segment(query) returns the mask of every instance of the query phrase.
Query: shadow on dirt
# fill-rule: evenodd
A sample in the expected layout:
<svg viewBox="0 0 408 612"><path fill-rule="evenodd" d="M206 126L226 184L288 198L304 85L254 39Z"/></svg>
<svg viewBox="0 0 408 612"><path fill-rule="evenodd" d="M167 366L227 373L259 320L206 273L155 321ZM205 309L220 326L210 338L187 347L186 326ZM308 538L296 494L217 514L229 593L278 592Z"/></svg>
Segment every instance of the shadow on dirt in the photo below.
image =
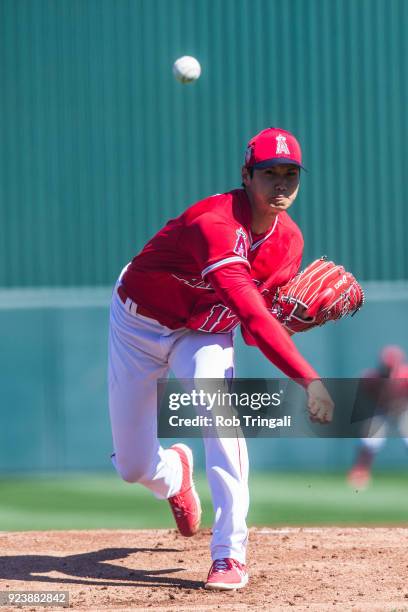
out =
<svg viewBox="0 0 408 612"><path fill-rule="evenodd" d="M80 584L104 586L145 586L149 587L174 586L189 588L199 588L203 586L202 582L182 579L175 576L167 576L187 569L182 567L153 570L135 569L107 563L109 561L119 560L132 555L159 555L172 552L182 552L172 548L105 548L98 551L60 557L44 555L21 555L0 557L0 580L16 580L47 583L70 584ZM44 575L53 572L57 572L66 576L55 577Z"/></svg>

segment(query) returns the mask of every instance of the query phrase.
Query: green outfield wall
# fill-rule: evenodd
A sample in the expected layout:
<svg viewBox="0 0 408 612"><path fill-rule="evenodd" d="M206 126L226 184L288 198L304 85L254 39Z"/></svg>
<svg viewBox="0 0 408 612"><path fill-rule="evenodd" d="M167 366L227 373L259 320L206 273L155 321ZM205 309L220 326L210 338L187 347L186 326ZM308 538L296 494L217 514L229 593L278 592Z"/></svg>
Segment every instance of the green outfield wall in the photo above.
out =
<svg viewBox="0 0 408 612"><path fill-rule="evenodd" d="M106 361L109 290L122 268L160 226L199 198L238 186L245 143L256 132L273 124L293 131L302 142L306 168L293 214L305 235L305 262L325 254L349 267L366 284L368 303L359 316L296 338L297 344L324 377L357 376L362 369L374 364L377 352L384 343L397 342L407 347L408 263L406 240L408 221L405 187L408 133L408 0L87 0L0 0L0 472L110 469L111 441L107 414ZM252 466L267 469L345 469L351 461L355 440L250 440ZM238 376L269 377L278 374L256 350L245 346L238 337L237 364ZM172 77L172 61L184 54L195 55L202 64L202 78L195 84L183 86ZM399 440L391 440L377 462L388 468L406 465L406 455ZM202 467L203 460L201 444L195 444Z"/></svg>
<svg viewBox="0 0 408 612"><path fill-rule="evenodd" d="M109 288L75 290L0 290L0 333L1 341L0 364L0 473L84 470L110 470L111 441L108 416L106 374ZM387 284L366 283L367 304L357 316L296 337L297 345L323 377L355 377L364 369L375 365L377 353L385 343L396 342L408 348L408 331L405 320L408 303L408 285L404 283ZM351 462L357 440L264 439L249 441L252 468L257 469L328 471L347 468ZM279 374L255 348L245 347L238 333L237 346L237 377L273 377ZM408 455L399 439L391 439L378 459L378 467L391 468L407 466ZM202 443L196 440L192 443L197 452L198 466L204 467Z"/></svg>
<svg viewBox="0 0 408 612"><path fill-rule="evenodd" d="M408 263L405 242L408 219L405 184L408 134L408 1L402 0L140 0L0 0L0 287L98 286L111 284L119 270L161 224L199 198L237 186L246 142L253 134L272 124L292 130L302 142L307 173L303 176L300 196L292 212L305 233L307 261L324 253L350 267L358 277L373 280L408 279ZM203 67L202 77L195 85L182 86L173 79L171 67L175 58L187 54L197 56Z"/></svg>

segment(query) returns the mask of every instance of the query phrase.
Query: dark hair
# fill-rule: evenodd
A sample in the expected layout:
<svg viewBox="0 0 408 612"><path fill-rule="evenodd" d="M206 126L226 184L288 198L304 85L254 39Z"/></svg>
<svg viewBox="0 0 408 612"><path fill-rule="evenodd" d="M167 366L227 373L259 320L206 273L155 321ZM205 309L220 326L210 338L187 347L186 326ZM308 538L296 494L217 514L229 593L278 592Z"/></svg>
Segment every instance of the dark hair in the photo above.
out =
<svg viewBox="0 0 408 612"><path fill-rule="evenodd" d="M254 171L254 168L253 167L249 167L248 170L249 175L251 179L252 179ZM241 185L244 189L245 187L245 186L243 182L242 181Z"/></svg>

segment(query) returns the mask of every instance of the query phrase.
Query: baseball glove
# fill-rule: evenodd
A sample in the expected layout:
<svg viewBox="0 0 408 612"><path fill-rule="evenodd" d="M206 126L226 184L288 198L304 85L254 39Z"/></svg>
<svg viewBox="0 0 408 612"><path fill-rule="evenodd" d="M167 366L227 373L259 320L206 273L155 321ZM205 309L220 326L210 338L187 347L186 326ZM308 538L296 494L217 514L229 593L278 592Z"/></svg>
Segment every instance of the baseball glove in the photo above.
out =
<svg viewBox="0 0 408 612"><path fill-rule="evenodd" d="M352 274L346 271L343 266L337 265L323 257L309 265L286 284L278 288L274 296L271 309L272 313L284 326L289 332L294 333L306 331L316 326L320 326L331 320L337 320L348 314L354 315L362 306L364 302L364 293L361 287Z"/></svg>

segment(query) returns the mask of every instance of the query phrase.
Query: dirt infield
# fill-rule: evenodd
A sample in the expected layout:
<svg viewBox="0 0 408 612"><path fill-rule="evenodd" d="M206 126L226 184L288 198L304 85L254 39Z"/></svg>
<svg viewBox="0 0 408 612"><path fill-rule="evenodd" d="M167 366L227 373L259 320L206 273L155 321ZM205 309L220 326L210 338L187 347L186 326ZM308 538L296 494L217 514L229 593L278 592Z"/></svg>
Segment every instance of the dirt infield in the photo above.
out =
<svg viewBox="0 0 408 612"><path fill-rule="evenodd" d="M250 531L249 561L250 583L243 591L216 593L203 590L203 581L210 564L208 546L210 534L207 529L190 539L181 538L175 531L163 530L123 531L14 532L0 533L0 591L31 590L68 590L70 594L70 607L76 610L177 610L211 611L223 608L228 611L254 609L273 611L291 610L302 611L352 610L359 611L408 611L408 528L313 528L263 529L257 528ZM30 605L22 609L36 610L41 608Z"/></svg>

